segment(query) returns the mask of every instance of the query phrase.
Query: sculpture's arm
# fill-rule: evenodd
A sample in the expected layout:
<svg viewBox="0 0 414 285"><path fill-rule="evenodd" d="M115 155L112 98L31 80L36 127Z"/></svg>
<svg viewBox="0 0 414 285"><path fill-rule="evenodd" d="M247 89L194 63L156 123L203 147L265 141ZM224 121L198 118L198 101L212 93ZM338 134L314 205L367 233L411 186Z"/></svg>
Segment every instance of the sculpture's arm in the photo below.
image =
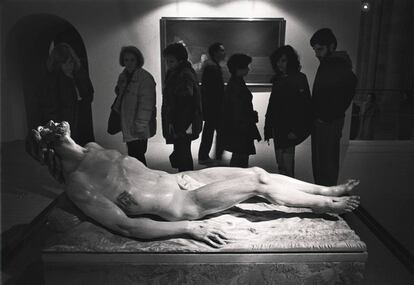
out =
<svg viewBox="0 0 414 285"><path fill-rule="evenodd" d="M150 239L175 236L188 234L195 239L203 241L212 246L218 247L226 243L226 238L219 225L215 225L208 221L158 221L148 218L143 217L135 218L128 217L117 205L95 190L85 182L83 174L76 174L78 177L71 176L71 180L67 185L67 193L70 199L88 216L109 229L126 236L143 239Z"/></svg>

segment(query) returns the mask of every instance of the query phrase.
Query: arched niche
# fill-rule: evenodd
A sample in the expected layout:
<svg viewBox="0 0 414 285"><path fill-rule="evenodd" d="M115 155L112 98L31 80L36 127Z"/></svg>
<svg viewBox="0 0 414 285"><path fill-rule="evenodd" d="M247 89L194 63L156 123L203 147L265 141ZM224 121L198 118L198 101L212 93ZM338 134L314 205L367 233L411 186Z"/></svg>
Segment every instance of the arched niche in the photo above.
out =
<svg viewBox="0 0 414 285"><path fill-rule="evenodd" d="M39 88L47 73L46 64L49 53L51 47L61 42L65 42L71 45L80 58L84 67L88 70L88 62L86 50L82 37L74 26L66 20L60 17L49 14L34 14L23 17L8 31L5 48L5 67L3 75L2 110L2 119L3 123L2 136L2 141L7 141L25 138L28 129L35 127L41 123L44 119L39 108Z"/></svg>

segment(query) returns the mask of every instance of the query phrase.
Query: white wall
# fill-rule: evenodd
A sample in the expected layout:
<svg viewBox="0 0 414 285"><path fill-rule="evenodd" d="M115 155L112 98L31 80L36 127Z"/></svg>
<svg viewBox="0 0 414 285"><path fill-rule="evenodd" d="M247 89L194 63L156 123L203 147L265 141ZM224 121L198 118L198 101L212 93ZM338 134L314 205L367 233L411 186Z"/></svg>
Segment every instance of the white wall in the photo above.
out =
<svg viewBox="0 0 414 285"><path fill-rule="evenodd" d="M360 8L360 0L337 0L311 1L307 0L253 1L188 1L150 0L132 1L62 0L58 1L52 0L37 1L33 0L18 0L16 1L6 1L7 12L4 19L4 32L7 34L19 20L30 14L47 13L59 16L73 25L83 38L88 54L91 78L95 88L95 98L93 106L94 127L97 141L105 146L125 150L120 136L110 136L106 134L106 123L113 97L113 91L117 76L121 70L118 64L118 54L121 46L130 44L138 46L144 54L145 60L144 68L153 74L157 83L157 103L159 111L161 104L161 69L160 32L159 21L161 17L280 17L286 19L286 43L297 49L302 61L303 70L312 85L318 63L309 44L309 39L316 30L322 27L331 27L338 38L338 49L348 51L352 60L355 62L357 52ZM18 78L9 78L4 83L2 97L9 98L2 110L8 110L6 121L12 121L15 127L13 133L3 131L5 141L24 138L26 131L18 121L24 119L23 97ZM298 148L297 172L307 179L311 180L309 142L307 141ZM258 127L262 130L265 111L269 93L255 93L254 104L256 109L260 111L261 119ZM159 119L158 134L152 141L162 141Z"/></svg>

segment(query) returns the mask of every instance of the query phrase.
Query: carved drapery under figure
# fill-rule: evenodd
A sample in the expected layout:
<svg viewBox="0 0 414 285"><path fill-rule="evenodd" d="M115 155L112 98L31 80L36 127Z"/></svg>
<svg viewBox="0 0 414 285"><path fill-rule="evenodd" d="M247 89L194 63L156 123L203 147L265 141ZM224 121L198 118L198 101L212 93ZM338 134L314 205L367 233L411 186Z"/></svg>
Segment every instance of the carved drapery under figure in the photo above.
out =
<svg viewBox="0 0 414 285"><path fill-rule="evenodd" d="M82 215L73 207L56 207L50 215L48 225L56 231L43 251L43 258L45 265L45 279L47 284L77 284L89 282L103 284L234 284L300 284L308 282L320 284L333 284L338 282L348 284L358 284L363 282L363 276L367 254L366 246L342 218L336 215L316 214L307 209L277 206L259 201L258 203L242 203L224 212L206 217L222 224L229 236L234 241L219 249L213 248L201 242L181 236L172 238L147 241L127 238L108 231Z"/></svg>

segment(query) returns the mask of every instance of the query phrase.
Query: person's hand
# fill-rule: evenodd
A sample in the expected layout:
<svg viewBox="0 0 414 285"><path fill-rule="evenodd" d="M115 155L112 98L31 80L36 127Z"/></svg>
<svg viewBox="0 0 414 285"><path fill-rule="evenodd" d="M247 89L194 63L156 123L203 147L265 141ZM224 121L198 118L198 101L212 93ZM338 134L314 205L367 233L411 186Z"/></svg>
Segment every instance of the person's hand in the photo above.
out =
<svg viewBox="0 0 414 285"><path fill-rule="evenodd" d="M206 220L204 221L189 221L189 232L190 236L197 240L202 241L213 247L218 248L226 245L229 241L221 227L219 223Z"/></svg>
<svg viewBox="0 0 414 285"><path fill-rule="evenodd" d="M297 139L297 136L294 134L296 133L290 132L288 134L288 139L295 140L293 139Z"/></svg>

